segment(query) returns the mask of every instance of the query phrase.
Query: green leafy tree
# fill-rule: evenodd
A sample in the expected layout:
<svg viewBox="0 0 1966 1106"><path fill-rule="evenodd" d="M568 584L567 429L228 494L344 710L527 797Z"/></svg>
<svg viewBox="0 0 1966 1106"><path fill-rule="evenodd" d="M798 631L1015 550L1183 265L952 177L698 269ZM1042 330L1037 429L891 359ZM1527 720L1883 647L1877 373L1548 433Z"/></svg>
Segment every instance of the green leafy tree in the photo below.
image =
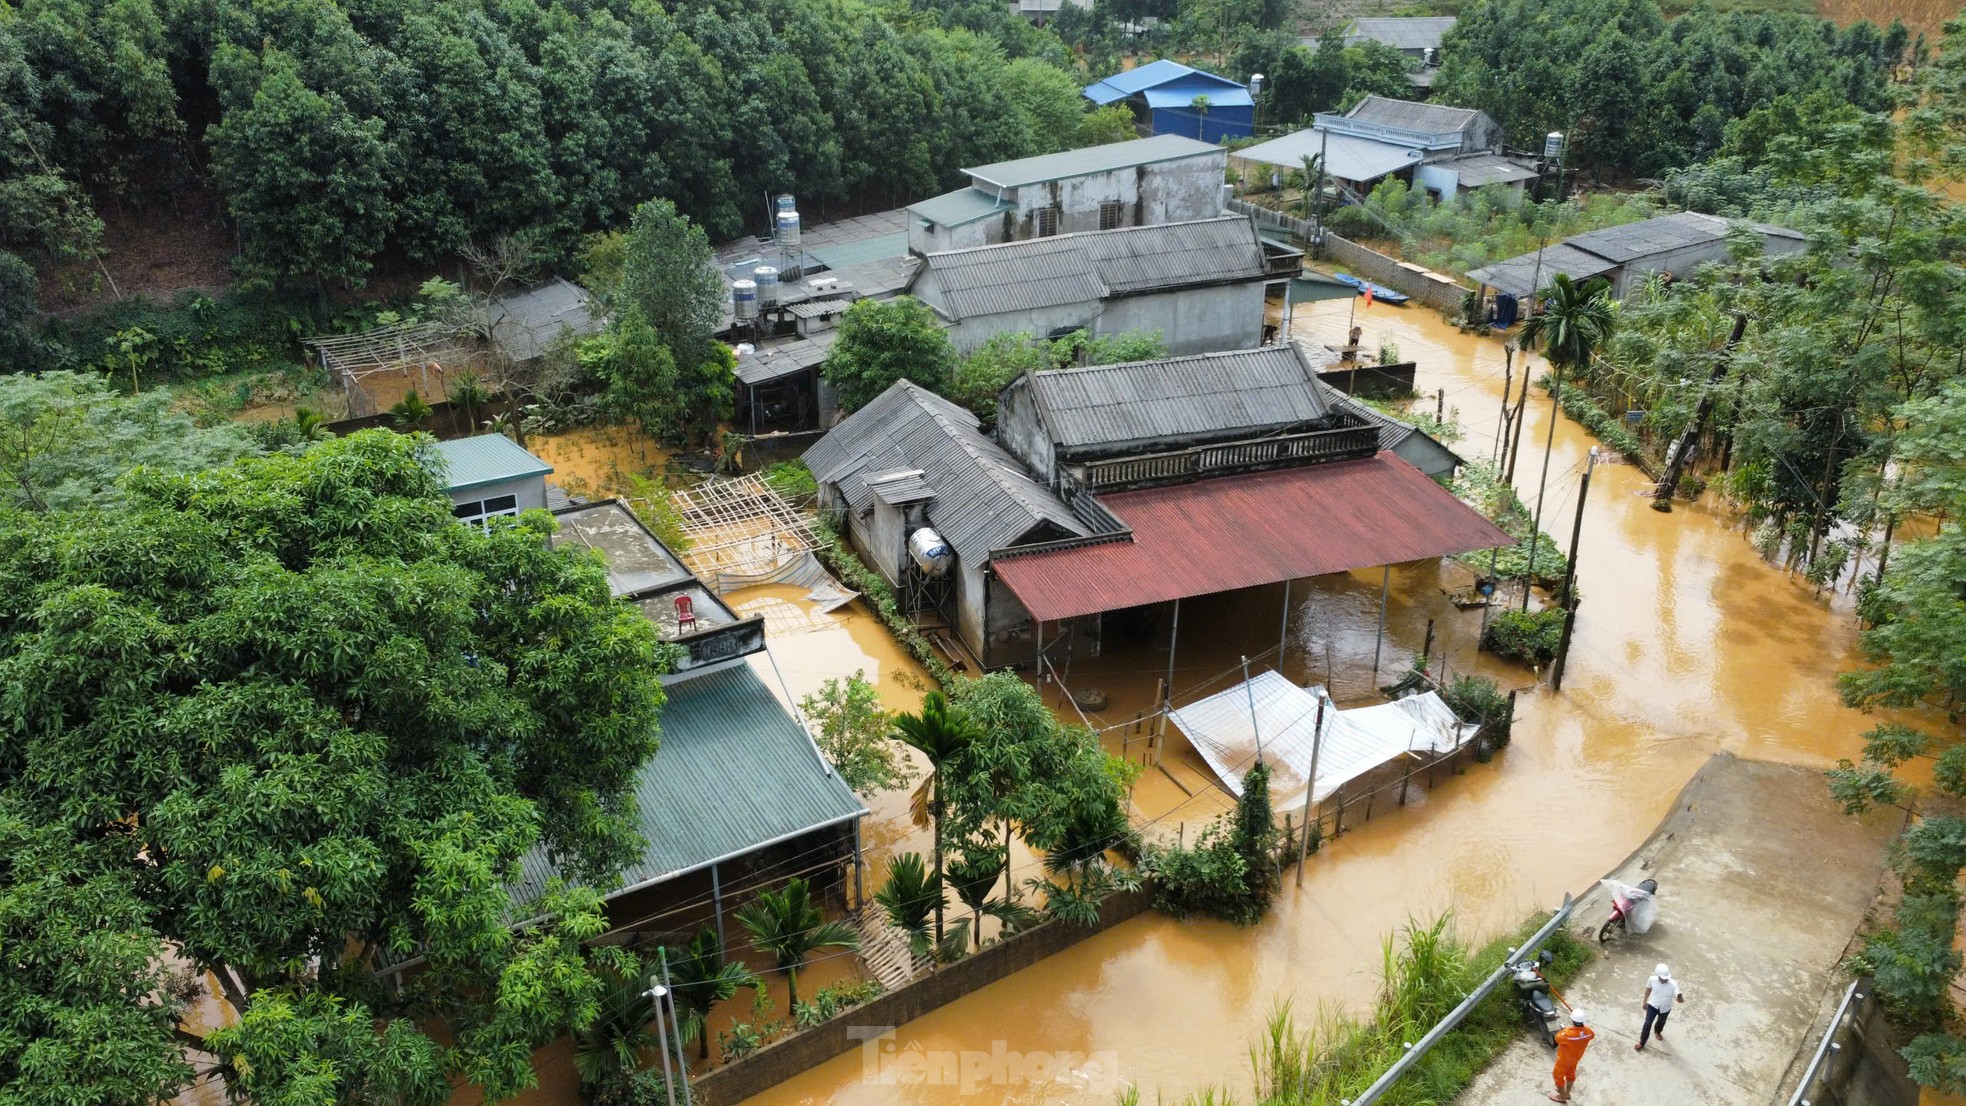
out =
<svg viewBox="0 0 1966 1106"><path fill-rule="evenodd" d="M978 738L978 729L961 709L950 704L941 691L930 691L924 698L920 710L914 714L898 713L893 720L895 738L922 753L929 763L929 772L912 799L911 809L916 825L932 824L934 832L932 859L936 885L941 886L944 855L943 843L947 808L948 772ZM939 895L935 905L935 941L939 946L944 934L943 906Z"/></svg>
<svg viewBox="0 0 1966 1106"><path fill-rule="evenodd" d="M0 903L36 895L47 917L101 918L71 935L95 934L104 978L81 985L66 959L9 957L8 988L77 1001L59 1034L98 1047L115 1020L75 1020L113 984L130 1008L116 1034L119 1071L160 1078L183 1044L142 1029L156 987L112 970L142 954L209 972L240 1020L204 1037L234 1093L259 1101L441 1100L456 1079L503 1098L532 1083L531 1048L594 1019L610 950L585 947L605 926L598 887L641 851L629 781L653 752L668 651L638 612L613 599L600 564L546 542L551 520L538 513L491 533L458 524L419 440L376 429L190 476L141 471L124 478L121 505L43 513L0 510L0 648L0 824L35 827L34 850L0 860ZM579 887L550 887L539 902L514 904L508 894L524 854L548 848ZM395 992L378 986L379 962L421 955L425 965ZM44 856L53 867L25 870L11 859ZM447 1045L426 1033L447 1024Z"/></svg>
<svg viewBox="0 0 1966 1106"><path fill-rule="evenodd" d="M0 505L36 511L69 509L95 504L109 507L124 501L125 493L117 478L138 465L153 473L181 473L212 467L258 451L250 435L234 423L202 428L176 409L170 393L158 390L134 396L117 394L97 375L52 370L40 375L0 376Z"/></svg>
<svg viewBox="0 0 1966 1106"><path fill-rule="evenodd" d="M982 947L982 922L985 915L996 917L1010 933L1037 921L1036 912L1007 898L993 897L997 885L1008 882L1008 848L1001 848L987 833L964 844L953 861L947 865L947 880L950 887L973 914L968 924L977 948ZM960 936L959 931L952 929L952 935Z"/></svg>
<svg viewBox="0 0 1966 1106"><path fill-rule="evenodd" d="M639 205L621 246L619 285L613 294L618 312L616 335L620 368L609 389L640 417L651 411L667 423L667 432L706 436L730 412L734 394L734 360L712 335L721 317L724 287L711 266L712 255L705 231L678 213L674 203L658 199Z"/></svg>
<svg viewBox="0 0 1966 1106"><path fill-rule="evenodd" d="M391 162L382 120L358 117L335 91L320 93L307 88L294 61L276 49L249 61L228 45L220 45L215 67L256 67L258 80L248 100L231 105L212 130L213 172L246 247L247 263L271 279L283 281L333 280L351 288L363 285L392 228L392 209L386 199Z"/></svg>
<svg viewBox="0 0 1966 1106"><path fill-rule="evenodd" d="M668 951L669 982L681 1022L680 1028L683 1039L696 1038L699 1048L699 1061L709 1061L708 1019L718 1004L733 997L740 988L760 986L757 977L743 963L726 959L716 930L707 927L698 931L683 948Z"/></svg>
<svg viewBox="0 0 1966 1106"><path fill-rule="evenodd" d="M881 301L864 299L852 304L842 316L839 332L821 371L837 390L841 409L851 412L865 405L903 378L936 392L944 390L956 358L952 344L930 308L910 296Z"/></svg>
<svg viewBox="0 0 1966 1106"><path fill-rule="evenodd" d="M807 881L794 877L778 892L761 892L755 900L736 912L737 919L751 935L755 946L772 957L787 977L789 1006L797 1005L797 974L811 953L828 948L855 949L859 947L859 934L846 921L826 921L819 907L813 902Z"/></svg>
<svg viewBox="0 0 1966 1106"><path fill-rule="evenodd" d="M1134 140L1139 137L1136 123L1130 110L1122 103L1085 111L1078 122L1076 146L1093 146Z"/></svg>
<svg viewBox="0 0 1966 1106"><path fill-rule="evenodd" d="M800 707L807 720L817 729L816 742L848 786L858 793L865 794L901 787L912 781L916 773L892 738L892 718L881 705L878 689L866 678L863 669L844 680L829 677L817 692L802 699Z"/></svg>
<svg viewBox="0 0 1966 1106"><path fill-rule="evenodd" d="M598 1011L592 1022L574 1036L573 1064L585 1092L591 1095L605 1094L622 1086L643 1067L643 1055L648 1052L673 1051L668 1041L658 1038L655 1027L656 1001L650 994L654 984L647 963L631 955L622 970L603 969Z"/></svg>

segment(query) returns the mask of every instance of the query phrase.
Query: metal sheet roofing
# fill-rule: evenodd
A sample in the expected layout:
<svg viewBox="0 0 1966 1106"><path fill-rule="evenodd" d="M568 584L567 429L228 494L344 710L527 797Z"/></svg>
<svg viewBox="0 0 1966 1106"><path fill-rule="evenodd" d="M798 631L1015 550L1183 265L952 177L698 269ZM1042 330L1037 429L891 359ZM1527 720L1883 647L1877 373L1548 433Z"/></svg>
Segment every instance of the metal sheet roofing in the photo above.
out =
<svg viewBox="0 0 1966 1106"><path fill-rule="evenodd" d="M1207 96L1210 102L1210 109L1253 107L1253 102L1246 89L1221 87L1211 82L1192 78L1187 78L1144 90L1140 95L1150 108L1161 109L1177 108L1187 112L1196 96Z"/></svg>
<svg viewBox="0 0 1966 1106"><path fill-rule="evenodd" d="M1365 41L1376 41L1401 50L1414 51L1440 47L1445 33L1453 28L1457 21L1453 16L1439 17L1364 17L1355 19L1345 33L1345 43L1350 46Z"/></svg>
<svg viewBox="0 0 1966 1106"><path fill-rule="evenodd" d="M638 830L650 844L642 856L623 871L623 886L609 897L670 879L787 839L864 816L866 809L822 759L805 731L748 664L739 663L670 684L660 719L662 735L660 750L641 767L634 780ZM522 857L520 885L511 891L515 902L530 901L559 871L542 849Z"/></svg>
<svg viewBox="0 0 1966 1106"><path fill-rule="evenodd" d="M1617 267L1615 263L1579 249L1560 241L1540 251L1541 259L1533 252L1470 271L1469 279L1519 297L1530 296L1535 287L1546 286L1555 274L1562 273L1578 281L1609 272Z"/></svg>
<svg viewBox="0 0 1966 1106"><path fill-rule="evenodd" d="M1334 132L1328 134L1319 128L1308 128L1273 140L1234 151L1235 157L1293 169L1301 169L1306 158L1324 155L1328 174L1349 181L1372 181L1419 161L1412 154L1413 147Z"/></svg>
<svg viewBox="0 0 1966 1106"><path fill-rule="evenodd" d="M598 332L603 322L596 315L591 295L584 289L563 279L557 279L521 293L494 300L489 306L491 340L499 346L513 362L524 362L543 355L564 332L582 336Z"/></svg>
<svg viewBox="0 0 1966 1106"><path fill-rule="evenodd" d="M1493 154L1480 154L1456 159L1446 164L1457 174L1459 186L1463 188L1474 188L1486 185L1530 180L1536 177L1535 171Z"/></svg>
<svg viewBox="0 0 1966 1106"><path fill-rule="evenodd" d="M1130 96L1150 87L1188 78L1197 77L1230 89L1242 89L1246 97L1247 91L1237 82L1166 59L1163 59L1114 74L1086 88L1085 95L1097 104L1105 105Z"/></svg>
<svg viewBox="0 0 1966 1106"><path fill-rule="evenodd" d="M1049 621L1355 569L1449 556L1512 543L1507 535L1402 459L1384 451L1371 459L1321 464L1101 496L1104 505L1132 530L1132 540L993 558L992 568L1035 618Z"/></svg>
<svg viewBox="0 0 1966 1106"><path fill-rule="evenodd" d="M1344 115L1347 119L1423 132L1438 133L1462 131L1476 122L1480 113L1473 109L1451 107L1432 103L1394 99L1375 95L1368 95Z"/></svg>
<svg viewBox="0 0 1966 1106"><path fill-rule="evenodd" d="M933 292L919 285L920 293L945 315L954 320L1079 303L1090 304L1108 296L1195 285L1262 279L1267 275L1261 245L1250 219L1239 215L1226 215L1215 219L1062 235L931 254L923 262L934 275Z"/></svg>
<svg viewBox="0 0 1966 1106"><path fill-rule="evenodd" d="M963 169L968 175L1007 188L1129 168L1149 164L1221 153L1219 146L1176 135L1159 135L1151 137L1099 145ZM1193 70L1189 72L1212 81L1223 80Z"/></svg>
<svg viewBox="0 0 1966 1106"><path fill-rule="evenodd" d="M1314 370L1294 344L1119 364L1040 371L1011 386L1030 387L1047 433L1063 454L1085 449L1108 451L1184 438L1253 437L1325 419L1331 412Z"/></svg>
<svg viewBox="0 0 1966 1106"><path fill-rule="evenodd" d="M737 357L735 371L737 378L745 384L755 386L767 383L814 368L822 364L838 334L837 330L816 331L809 337L754 349Z"/></svg>
<svg viewBox="0 0 1966 1106"><path fill-rule="evenodd" d="M899 506L933 499L935 494L918 469L867 473L862 478L876 499L893 506Z"/></svg>
<svg viewBox="0 0 1966 1106"><path fill-rule="evenodd" d="M485 434L469 438L437 442L433 450L442 463L447 491L462 491L506 481L551 474L554 468L501 434Z"/></svg>
<svg viewBox="0 0 1966 1106"><path fill-rule="evenodd" d="M980 564L990 551L1012 545L1046 524L1065 535L1084 536L1089 531L1073 512L1026 472L1016 459L979 430L976 415L904 379L834 427L803 455L817 482L837 486L852 504L856 493L871 498L860 478L866 473L915 467L938 496L926 510L930 522L961 556Z"/></svg>
<svg viewBox="0 0 1966 1106"><path fill-rule="evenodd" d="M1320 379L1319 385L1328 403L1335 409L1344 411L1362 419L1374 426L1378 430L1377 443L1380 450L1393 452L1429 477L1448 475L1465 461L1448 447L1415 426L1388 415L1369 405L1356 400Z"/></svg>
<svg viewBox="0 0 1966 1106"><path fill-rule="evenodd" d="M975 187L966 187L910 205L907 209L910 214L939 225L951 227L965 225L1011 209L1016 205L1006 199L1001 199Z"/></svg>

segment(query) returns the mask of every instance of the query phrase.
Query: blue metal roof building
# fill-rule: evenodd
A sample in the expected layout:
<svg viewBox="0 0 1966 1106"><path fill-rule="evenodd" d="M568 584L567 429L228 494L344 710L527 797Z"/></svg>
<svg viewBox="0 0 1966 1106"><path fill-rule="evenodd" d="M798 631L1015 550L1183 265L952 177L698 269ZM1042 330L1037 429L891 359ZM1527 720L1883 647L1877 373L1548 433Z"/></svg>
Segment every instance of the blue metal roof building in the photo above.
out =
<svg viewBox="0 0 1966 1106"><path fill-rule="evenodd" d="M1182 135L1213 143L1227 138L1253 135L1254 103L1247 89L1240 83L1166 59L1161 60L1110 76L1086 88L1085 96L1101 107L1122 101L1133 106L1137 116L1151 123L1153 133ZM1205 96L1209 104L1205 111L1194 107L1195 98Z"/></svg>

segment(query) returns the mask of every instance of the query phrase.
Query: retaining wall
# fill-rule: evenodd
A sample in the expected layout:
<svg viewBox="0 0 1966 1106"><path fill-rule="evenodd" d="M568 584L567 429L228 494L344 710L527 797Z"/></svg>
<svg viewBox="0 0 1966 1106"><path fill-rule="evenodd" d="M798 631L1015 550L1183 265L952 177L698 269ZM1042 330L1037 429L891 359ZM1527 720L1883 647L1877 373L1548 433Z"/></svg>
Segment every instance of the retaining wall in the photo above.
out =
<svg viewBox="0 0 1966 1106"><path fill-rule="evenodd" d="M1322 257L1328 257L1361 278L1407 294L1416 302L1451 315L1458 314L1468 289L1458 284L1443 284L1401 268L1396 259L1335 234L1327 227L1323 232ZM1316 229L1311 221L1294 217L1241 200L1230 200L1228 205L1231 210L1253 217L1259 225L1287 232L1308 244Z"/></svg>
<svg viewBox="0 0 1966 1106"><path fill-rule="evenodd" d="M700 1106L732 1106L831 1059L862 1047L863 1042L886 1028L898 1027L1057 953L1084 939L1145 912L1152 903L1151 889L1113 894L1102 904L1100 921L1094 926L1074 926L1055 920L998 943L824 1023L771 1044L746 1058L726 1064L694 1081L694 1101Z"/></svg>

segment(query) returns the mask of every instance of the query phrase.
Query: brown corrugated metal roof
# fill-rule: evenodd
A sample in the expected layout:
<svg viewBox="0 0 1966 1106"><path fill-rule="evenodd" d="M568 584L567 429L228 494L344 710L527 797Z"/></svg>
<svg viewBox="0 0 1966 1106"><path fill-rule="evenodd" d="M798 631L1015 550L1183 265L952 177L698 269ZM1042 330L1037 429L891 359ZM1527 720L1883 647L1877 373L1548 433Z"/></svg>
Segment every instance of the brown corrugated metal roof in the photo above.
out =
<svg viewBox="0 0 1966 1106"><path fill-rule="evenodd" d="M1028 554L1000 553L992 561L993 569L1036 619L1049 621L1367 567L1437 558L1510 544L1508 536L1406 462L1384 451L1372 459L1325 464L1103 496L1104 504L1132 529L1133 540Z"/></svg>

